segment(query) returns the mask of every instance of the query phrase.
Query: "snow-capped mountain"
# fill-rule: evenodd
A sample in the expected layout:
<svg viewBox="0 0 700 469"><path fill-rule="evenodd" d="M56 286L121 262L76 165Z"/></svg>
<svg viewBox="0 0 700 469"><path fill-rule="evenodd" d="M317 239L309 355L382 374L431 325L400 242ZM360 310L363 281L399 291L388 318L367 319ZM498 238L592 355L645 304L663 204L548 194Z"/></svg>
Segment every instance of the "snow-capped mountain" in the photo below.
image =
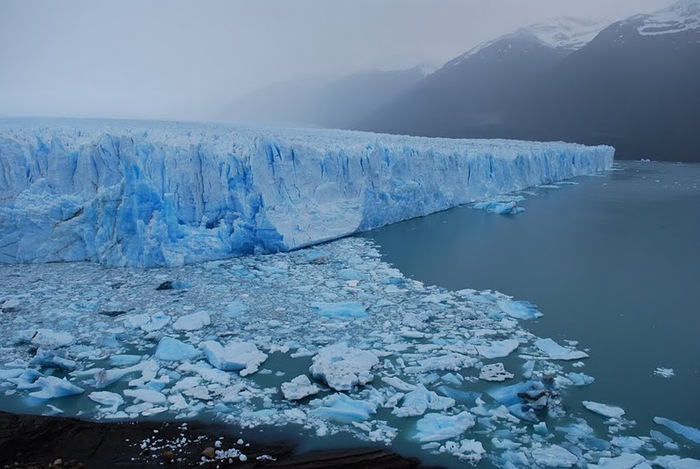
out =
<svg viewBox="0 0 700 469"><path fill-rule="evenodd" d="M563 19L522 29L488 42L461 55L427 78L412 92L404 95L358 125L359 129L418 135L452 137L513 138L535 140L565 140L590 144L605 143L617 147L617 157L699 161L700 137L693 127L700 121L700 22L700 0L683 0L654 13L633 16L606 26L600 23Z"/></svg>
<svg viewBox="0 0 700 469"><path fill-rule="evenodd" d="M535 41L549 48L566 53L578 50L589 42L603 29L608 26L610 22L579 19L568 17L561 17L519 29L514 32L499 37L493 40L482 43L458 57L448 62L447 66L456 66L477 55L482 51L493 47L498 44L505 44L507 48L509 43L524 39L530 41Z"/></svg>
<svg viewBox="0 0 700 469"><path fill-rule="evenodd" d="M680 33L686 31L696 31L700 30L700 1L696 0L683 0L673 4L669 7L648 15L641 15L635 18L635 20L642 23L636 28L640 35L648 36Z"/></svg>

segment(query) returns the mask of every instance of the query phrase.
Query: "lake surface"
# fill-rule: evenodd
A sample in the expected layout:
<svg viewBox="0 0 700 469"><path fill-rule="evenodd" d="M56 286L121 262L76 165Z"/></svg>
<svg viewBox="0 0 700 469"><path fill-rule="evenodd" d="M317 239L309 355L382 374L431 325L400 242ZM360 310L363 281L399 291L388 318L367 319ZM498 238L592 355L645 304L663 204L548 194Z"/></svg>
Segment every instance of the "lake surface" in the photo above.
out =
<svg viewBox="0 0 700 469"><path fill-rule="evenodd" d="M411 278L455 290L464 288L491 289L536 303L545 316L524 326L540 337L575 340L591 355L582 371L596 378L591 386L569 390L569 398L592 400L620 406L627 411L626 417L637 422L636 433L643 434L656 427L651 419L660 415L694 427L700 427L700 175L700 165L639 162L619 162L614 170L598 176L574 179L576 184L563 184L558 188L534 188L519 205L527 210L521 214L504 216L464 207L393 225L364 235L378 243L385 259ZM668 379L653 373L657 367L672 368L676 374Z"/></svg>

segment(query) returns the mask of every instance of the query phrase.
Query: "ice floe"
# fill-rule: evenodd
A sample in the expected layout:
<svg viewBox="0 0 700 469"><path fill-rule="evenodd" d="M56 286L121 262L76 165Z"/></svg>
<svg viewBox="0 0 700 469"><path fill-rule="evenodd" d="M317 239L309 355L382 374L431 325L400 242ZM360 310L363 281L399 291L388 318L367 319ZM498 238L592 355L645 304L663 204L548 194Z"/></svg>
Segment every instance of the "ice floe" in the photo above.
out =
<svg viewBox="0 0 700 469"><path fill-rule="evenodd" d="M618 418L624 415L625 411L619 407L603 404L591 401L582 401L582 405L587 409L593 412L608 418Z"/></svg>
<svg viewBox="0 0 700 469"><path fill-rule="evenodd" d="M448 291L409 279L384 262L371 241L352 238L286 254L242 257L170 269L112 269L90 264L0 265L0 298L13 299L3 313L4 327L0 334L0 393L5 404L30 402L43 414L80 412L87 418L126 420L131 418L204 419L233 423L247 428L265 425L295 425L304 434L317 436L347 434L364 441L417 447L422 454L440 457L439 463L453 467L486 459L498 467L558 467L593 465L625 463L624 454L634 451L643 455L639 463L668 467L687 463L687 445L693 445L696 430L662 418L656 422L681 435L675 440L656 430L649 436L635 435L632 424L610 406L595 403L607 419L604 424L581 405L569 387L591 385L593 377L578 371L586 354L573 349L574 343L540 339L523 327L524 321L541 315L534 306L493 291ZM158 286L187 279L187 289L156 290Z"/></svg>

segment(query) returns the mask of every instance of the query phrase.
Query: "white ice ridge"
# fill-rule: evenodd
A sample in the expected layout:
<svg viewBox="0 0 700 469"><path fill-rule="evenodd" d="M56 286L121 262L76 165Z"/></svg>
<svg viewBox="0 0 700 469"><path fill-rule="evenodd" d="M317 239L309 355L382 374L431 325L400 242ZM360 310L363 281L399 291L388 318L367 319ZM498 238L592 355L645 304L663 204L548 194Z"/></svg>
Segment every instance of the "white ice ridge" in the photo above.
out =
<svg viewBox="0 0 700 469"><path fill-rule="evenodd" d="M615 149L607 146L588 147L576 144L489 140L436 139L329 130L254 128L228 125L84 120L0 120L0 263L92 260L106 265L148 267L178 265L245 254L286 251L532 186L610 169Z"/></svg>

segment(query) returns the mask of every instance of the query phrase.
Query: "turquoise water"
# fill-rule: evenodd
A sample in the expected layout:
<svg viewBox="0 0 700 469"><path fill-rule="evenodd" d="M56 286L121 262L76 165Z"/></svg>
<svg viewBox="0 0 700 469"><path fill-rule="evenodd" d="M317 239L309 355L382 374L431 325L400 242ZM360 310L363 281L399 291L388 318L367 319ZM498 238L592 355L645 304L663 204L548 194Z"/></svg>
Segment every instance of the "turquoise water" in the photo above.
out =
<svg viewBox="0 0 700 469"><path fill-rule="evenodd" d="M616 169L594 177L579 178L558 188L535 188L520 205L527 211L513 216L496 215L464 207L393 225L364 235L378 243L385 259L411 278L450 289L492 289L536 303L545 316L524 326L540 337L575 340L591 355L582 371L596 378L591 386L569 390L571 401L592 400L624 407L627 419L636 420L635 434L643 435L656 426L651 419L656 416L666 417L700 429L700 177L700 165L638 162L616 163ZM673 368L675 375L668 379L654 374L656 367Z"/></svg>

